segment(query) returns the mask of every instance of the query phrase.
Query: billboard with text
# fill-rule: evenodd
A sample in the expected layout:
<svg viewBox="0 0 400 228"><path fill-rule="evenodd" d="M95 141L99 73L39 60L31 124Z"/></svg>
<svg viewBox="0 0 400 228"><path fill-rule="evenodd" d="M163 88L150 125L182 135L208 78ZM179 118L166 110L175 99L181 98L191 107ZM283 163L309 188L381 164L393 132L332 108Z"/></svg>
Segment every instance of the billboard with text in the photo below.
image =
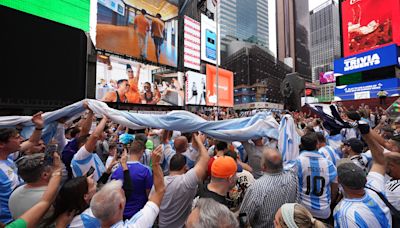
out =
<svg viewBox="0 0 400 228"><path fill-rule="evenodd" d="M200 43L200 23L197 21L187 16L184 16L184 67L190 68L196 70L200 71L200 50L201 52Z"/></svg>
<svg viewBox="0 0 400 228"><path fill-rule="evenodd" d="M219 61L217 62L221 63L220 58L220 36L218 36L218 40L217 41L216 25L215 21L210 19L205 15L201 13L201 59L207 62L214 64L216 64L216 57L218 56ZM217 51L217 47L218 45L218 49Z"/></svg>

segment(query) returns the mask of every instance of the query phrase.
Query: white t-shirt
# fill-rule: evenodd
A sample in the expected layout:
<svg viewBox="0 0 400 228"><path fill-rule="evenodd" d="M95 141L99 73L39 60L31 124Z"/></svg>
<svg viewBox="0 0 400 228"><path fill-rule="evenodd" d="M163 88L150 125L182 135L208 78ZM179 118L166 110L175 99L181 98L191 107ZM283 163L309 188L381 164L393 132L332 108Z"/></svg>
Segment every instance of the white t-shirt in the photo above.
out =
<svg viewBox="0 0 400 228"><path fill-rule="evenodd" d="M389 208L385 204L375 192L369 189L365 188L366 194L361 198L353 198L351 199L345 198L335 207L334 214L335 227L345 227L343 228L352 227L356 228L361 227L386 228L392 226L392 220ZM367 182L366 186L384 194L385 194L385 187L384 176L376 172L370 172L367 177Z"/></svg>
<svg viewBox="0 0 400 228"><path fill-rule="evenodd" d="M142 209L138 212L130 219L125 221L125 222L121 220L117 223L111 226L111 228L143 228L152 227L157 217L159 212L159 208L154 202L150 201L148 201Z"/></svg>
<svg viewBox="0 0 400 228"><path fill-rule="evenodd" d="M98 180L105 171L105 169L104 165L96 153L92 153L86 150L85 146L82 146L74 156L71 162L71 166L73 173L74 177L77 177L85 175L89 170L91 167L95 168L95 169L93 177L95 181L99 181Z"/></svg>

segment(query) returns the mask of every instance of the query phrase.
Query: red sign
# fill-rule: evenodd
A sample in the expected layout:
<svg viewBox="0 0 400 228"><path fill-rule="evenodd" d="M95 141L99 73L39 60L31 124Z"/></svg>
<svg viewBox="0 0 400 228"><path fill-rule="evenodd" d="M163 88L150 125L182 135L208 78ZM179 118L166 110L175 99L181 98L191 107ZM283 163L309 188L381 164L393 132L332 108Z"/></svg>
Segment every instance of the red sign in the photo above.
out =
<svg viewBox="0 0 400 228"><path fill-rule="evenodd" d="M346 0L342 2L342 21L343 39L344 57L388 45L394 43L400 44L400 17L398 16L400 13L400 0L387 0L383 1L373 0Z"/></svg>

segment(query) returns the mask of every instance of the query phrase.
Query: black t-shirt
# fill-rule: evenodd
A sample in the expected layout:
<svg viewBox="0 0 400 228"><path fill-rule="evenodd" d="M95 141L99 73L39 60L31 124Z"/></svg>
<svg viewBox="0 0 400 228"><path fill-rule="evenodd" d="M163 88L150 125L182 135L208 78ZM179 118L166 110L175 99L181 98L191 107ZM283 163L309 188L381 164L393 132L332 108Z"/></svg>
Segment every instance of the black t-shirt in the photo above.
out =
<svg viewBox="0 0 400 228"><path fill-rule="evenodd" d="M218 194L209 190L207 186L207 184L205 184L199 187L199 189L198 194L199 198L211 198L220 203L228 207L229 207L229 204L227 200L226 201L226 197Z"/></svg>

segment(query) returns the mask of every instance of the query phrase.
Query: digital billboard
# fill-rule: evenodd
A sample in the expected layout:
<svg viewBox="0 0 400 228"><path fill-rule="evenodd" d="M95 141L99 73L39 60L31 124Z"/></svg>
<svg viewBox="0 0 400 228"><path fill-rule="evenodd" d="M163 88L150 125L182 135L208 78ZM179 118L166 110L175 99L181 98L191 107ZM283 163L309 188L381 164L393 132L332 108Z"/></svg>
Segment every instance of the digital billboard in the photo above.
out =
<svg viewBox="0 0 400 228"><path fill-rule="evenodd" d="M207 93L206 89L207 83L207 79L205 74L196 73L196 72L189 71L187 72L186 73L186 104L195 105L206 105L206 97Z"/></svg>
<svg viewBox="0 0 400 228"><path fill-rule="evenodd" d="M86 0L74 1L71 0L67 1L55 0L1 0L0 4L17 10L54 21L87 31L89 31L90 0Z"/></svg>
<svg viewBox="0 0 400 228"><path fill-rule="evenodd" d="M342 2L342 14L343 48L345 57L385 45L392 43L400 44L400 17L398 16L400 11L400 1L396 0L387 0L383 1L371 0L346 0Z"/></svg>
<svg viewBox="0 0 400 228"><path fill-rule="evenodd" d="M363 71L365 71L394 65L398 65L398 50L397 45L393 44L391 45L376 49L367 51L362 53L335 60L334 63L334 73L345 75Z"/></svg>
<svg viewBox="0 0 400 228"><path fill-rule="evenodd" d="M377 98L378 91L384 90L388 92L388 96L399 96L399 87L400 79L396 78L381 80L369 82L360 83L348 85L336 86L334 92L335 100L339 101L342 100L349 100L364 99Z"/></svg>
<svg viewBox="0 0 400 228"><path fill-rule="evenodd" d="M151 65L147 65L134 61L120 58L116 56L112 56L98 55L97 60L96 91L96 99L107 102L113 102L139 104L160 105L183 106L184 102L183 77L182 73L170 70L162 67Z"/></svg>
<svg viewBox="0 0 400 228"><path fill-rule="evenodd" d="M320 84L325 84L335 82L335 76L333 71L329 71L327 72L322 72L319 74L319 78Z"/></svg>
<svg viewBox="0 0 400 228"><path fill-rule="evenodd" d="M218 36L218 41L217 40L216 27L216 23L205 15L201 13L201 59L210 63L215 64L216 64L216 57L218 56L219 64L220 62L220 36ZM218 52L217 49L217 45L218 47Z"/></svg>
<svg viewBox="0 0 400 228"><path fill-rule="evenodd" d="M174 2L165 0L154 0L150 1L134 0L98 0L96 35L96 48L114 53L129 56L141 60L146 60L162 65L177 66L178 36L178 7Z"/></svg>
<svg viewBox="0 0 400 228"><path fill-rule="evenodd" d="M233 72L224 69L218 68L218 105L225 107L233 107L234 102L233 101ZM217 82L216 67L208 64L206 65L207 85L206 104L209 106L213 106L217 105Z"/></svg>
<svg viewBox="0 0 400 228"><path fill-rule="evenodd" d="M190 68L196 70L200 71L200 50L201 52L200 43L200 23L197 21L187 16L184 16L184 67Z"/></svg>

